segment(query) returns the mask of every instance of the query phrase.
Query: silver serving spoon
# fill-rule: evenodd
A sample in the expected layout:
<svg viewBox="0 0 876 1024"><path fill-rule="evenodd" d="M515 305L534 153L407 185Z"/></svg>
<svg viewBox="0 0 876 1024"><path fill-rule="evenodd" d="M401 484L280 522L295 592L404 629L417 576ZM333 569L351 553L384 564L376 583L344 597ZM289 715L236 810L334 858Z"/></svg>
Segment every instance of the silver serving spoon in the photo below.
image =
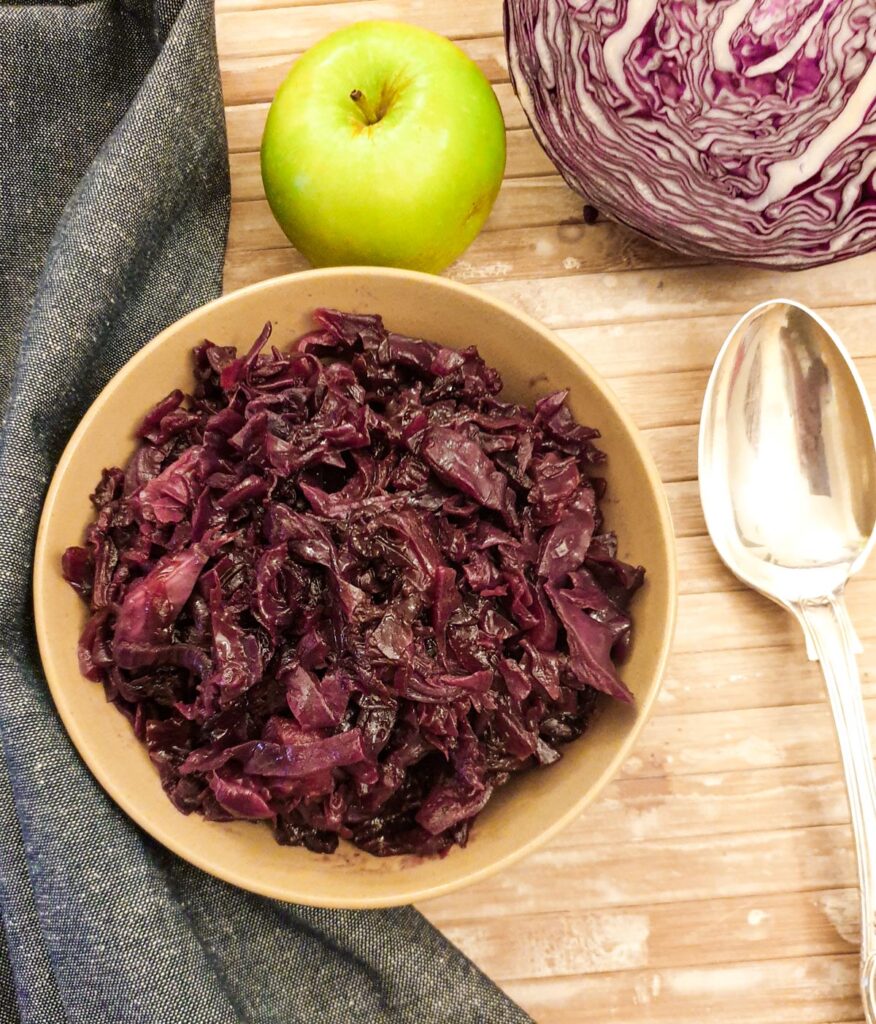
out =
<svg viewBox="0 0 876 1024"><path fill-rule="evenodd" d="M827 325L806 307L785 299L757 305L737 323L720 351L706 391L699 440L699 473L701 500L709 533L723 561L743 582L792 612L803 627L810 659L820 661L834 718L846 780L858 861L862 921L861 988L868 1024L876 1024L876 781L855 655L861 648L844 605L843 590L848 578L862 567L876 539L876 434L872 409L860 379L844 347Z"/></svg>

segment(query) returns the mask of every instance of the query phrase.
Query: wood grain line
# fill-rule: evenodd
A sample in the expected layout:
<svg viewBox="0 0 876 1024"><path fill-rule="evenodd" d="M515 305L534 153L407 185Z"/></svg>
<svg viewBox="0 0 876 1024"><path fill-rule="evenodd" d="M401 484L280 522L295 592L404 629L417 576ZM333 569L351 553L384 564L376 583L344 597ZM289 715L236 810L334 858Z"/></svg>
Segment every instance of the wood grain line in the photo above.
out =
<svg viewBox="0 0 876 1024"><path fill-rule="evenodd" d="M328 33L357 21L375 18L398 18L431 30L455 40L461 40L502 34L501 5L492 0L406 0L402 7L390 0L350 0L341 4L329 3L291 8L274 6L261 10L223 12L217 10L216 21L217 45L224 57L266 56L304 51Z"/></svg>
<svg viewBox="0 0 876 1024"><path fill-rule="evenodd" d="M656 274L648 270L586 275L572 280L558 277L484 284L484 290L518 307L555 329L628 323L697 320L705 316L740 315L758 302L783 293L789 286L786 274L780 271L713 264L695 268L668 268ZM876 252L853 261L795 273L792 296L812 307L873 305L876 301Z"/></svg>
<svg viewBox="0 0 876 1024"><path fill-rule="evenodd" d="M537 1021L555 1024L628 1024L677 1024L681 1021L714 1024L815 1024L860 1021L857 987L857 956L851 953L820 957L771 959L756 963L629 972L621 986L614 974L586 975L571 979L542 979L505 981L506 991L528 1008Z"/></svg>
<svg viewBox="0 0 876 1024"><path fill-rule="evenodd" d="M452 941L473 931L497 966L496 979L503 981L610 973L622 975L635 970L759 962L766 960L851 953L856 950L860 925L858 895L855 888L812 890L803 901L794 891L661 905L646 904L591 912L581 915L566 912L515 914L501 920L449 919L439 916L433 920ZM719 947L705 940L719 922L723 941ZM785 951L782 958L773 957L777 946Z"/></svg>
<svg viewBox="0 0 876 1024"><path fill-rule="evenodd" d="M470 919L491 920L498 906L513 908L515 913L585 913L600 909L711 900L717 896L754 898L788 891L788 878L794 878L794 891L808 893L831 888L850 888L856 885L856 870L850 832L846 825L820 825L811 827L698 837L674 837L621 845L603 844L596 846L551 846L529 855L525 870L511 870L479 883L477 903L464 892L448 895L428 906L433 921L464 916ZM563 879L563 885L545 886L545 879Z"/></svg>
<svg viewBox="0 0 876 1024"><path fill-rule="evenodd" d="M301 55L301 51L266 55L261 54L232 57L220 51L220 73L225 102L231 107L249 103L270 101L292 63ZM507 60L503 37L498 35L456 40L457 44L476 62L490 82L495 84L508 81Z"/></svg>

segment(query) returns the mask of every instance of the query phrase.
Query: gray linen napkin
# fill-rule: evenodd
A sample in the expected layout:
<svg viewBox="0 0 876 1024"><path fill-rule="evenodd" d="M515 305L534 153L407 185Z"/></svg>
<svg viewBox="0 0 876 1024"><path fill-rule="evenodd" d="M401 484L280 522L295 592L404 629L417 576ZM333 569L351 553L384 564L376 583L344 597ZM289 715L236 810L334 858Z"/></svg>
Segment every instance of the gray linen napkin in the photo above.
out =
<svg viewBox="0 0 876 1024"><path fill-rule="evenodd" d="M353 913L321 911L273 902L234 890L170 855L141 833L107 798L72 749L52 706L39 665L31 617L29 579L38 513L54 463L75 424L112 374L157 331L219 292L229 209L227 157L210 0L94 0L78 4L0 4L0 402L4 411L0 448L0 780L0 1023L43 1024L69 1022L125 1024L231 1024L237 1022L517 1024L530 1020L413 910Z"/></svg>

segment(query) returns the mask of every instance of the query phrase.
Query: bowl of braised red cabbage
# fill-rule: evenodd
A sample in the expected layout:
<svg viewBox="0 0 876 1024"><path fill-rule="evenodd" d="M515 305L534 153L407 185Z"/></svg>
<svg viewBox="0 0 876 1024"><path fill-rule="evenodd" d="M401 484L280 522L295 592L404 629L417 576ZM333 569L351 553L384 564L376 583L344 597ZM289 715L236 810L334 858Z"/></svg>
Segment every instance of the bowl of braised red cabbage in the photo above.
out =
<svg viewBox="0 0 876 1024"><path fill-rule="evenodd" d="M181 856L234 884L277 898L330 906L382 906L435 896L498 870L549 837L592 801L626 755L653 705L669 646L675 605L674 553L665 499L650 456L608 387L572 349L534 321L477 292L437 277L364 267L316 271L270 281L220 299L175 324L137 354L104 389L70 440L49 490L39 536L35 569L35 606L41 654L55 701L75 745L111 796L150 833Z"/></svg>

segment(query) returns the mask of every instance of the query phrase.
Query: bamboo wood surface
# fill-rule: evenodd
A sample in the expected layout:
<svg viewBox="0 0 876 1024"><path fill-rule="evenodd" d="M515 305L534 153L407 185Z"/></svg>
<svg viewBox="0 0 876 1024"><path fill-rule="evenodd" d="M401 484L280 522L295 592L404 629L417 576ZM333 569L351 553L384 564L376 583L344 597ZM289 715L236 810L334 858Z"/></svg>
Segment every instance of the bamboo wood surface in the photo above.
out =
<svg viewBox="0 0 876 1024"><path fill-rule="evenodd" d="M696 432L700 405L711 363L729 327L746 308L766 298L787 294L819 309L846 340L873 398L876 392L876 255L795 275L697 263L674 255L607 221L585 226L582 201L566 187L538 146L508 83L498 0L217 0L217 28L232 164L232 217L226 265L226 290L307 266L272 220L261 188L257 151L269 99L296 56L332 29L369 17L400 18L451 36L478 62L496 89L508 129L507 178L486 229L448 274L499 295L556 329L606 376L645 434L667 487L679 541L681 595L676 643L657 713L633 755L598 804L543 849L496 878L420 907L423 913L542 1024L844 1024L863 1020L857 993L858 914L854 858L843 784L819 669L808 661L797 628L782 611L742 588L720 563L706 535L696 488ZM872 562L848 590L849 606L866 646L860 664L868 713L876 726L876 565Z"/></svg>

